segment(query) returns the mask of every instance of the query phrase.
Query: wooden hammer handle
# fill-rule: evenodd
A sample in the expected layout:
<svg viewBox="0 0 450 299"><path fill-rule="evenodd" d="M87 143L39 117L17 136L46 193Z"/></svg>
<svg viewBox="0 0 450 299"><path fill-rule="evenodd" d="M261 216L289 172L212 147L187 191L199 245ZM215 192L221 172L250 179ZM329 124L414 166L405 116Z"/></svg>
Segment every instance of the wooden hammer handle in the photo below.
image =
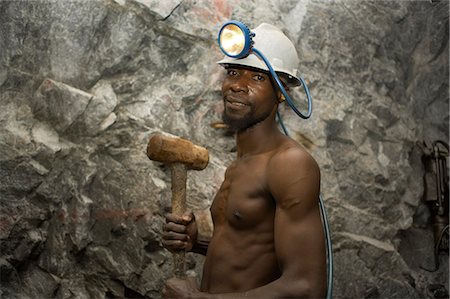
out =
<svg viewBox="0 0 450 299"><path fill-rule="evenodd" d="M179 163L174 163L170 165L171 170L172 192L172 213L176 215L181 216L185 213L186 209L186 192L187 170L186 165ZM176 277L182 278L186 276L185 255L185 250L180 252L173 253L174 275Z"/></svg>

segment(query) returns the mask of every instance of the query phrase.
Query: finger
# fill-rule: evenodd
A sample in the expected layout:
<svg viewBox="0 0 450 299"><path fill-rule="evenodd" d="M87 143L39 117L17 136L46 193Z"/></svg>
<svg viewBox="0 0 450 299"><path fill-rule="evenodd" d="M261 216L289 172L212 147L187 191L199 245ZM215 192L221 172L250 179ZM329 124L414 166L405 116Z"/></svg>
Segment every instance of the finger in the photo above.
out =
<svg viewBox="0 0 450 299"><path fill-rule="evenodd" d="M181 234L171 231L167 232L164 232L162 235L162 239L167 240L173 240L188 241L189 239L188 235L184 234Z"/></svg>
<svg viewBox="0 0 450 299"><path fill-rule="evenodd" d="M195 217L192 211L188 211L181 215L181 216L171 213L169 213L165 214L165 218L166 222L172 222L186 225L193 221Z"/></svg>
<svg viewBox="0 0 450 299"><path fill-rule="evenodd" d="M168 249L172 251L186 250L185 249L187 248L187 243L179 240L164 240L163 238L162 242L163 246Z"/></svg>
<svg viewBox="0 0 450 299"><path fill-rule="evenodd" d="M167 213L166 215L165 213L165 219L167 223L170 222L172 222L182 224L183 220L181 219L183 218L179 216L171 213Z"/></svg>
<svg viewBox="0 0 450 299"><path fill-rule="evenodd" d="M173 231L179 233L186 233L187 229L185 225L182 225L171 222L167 223L168 224L163 225L163 231Z"/></svg>

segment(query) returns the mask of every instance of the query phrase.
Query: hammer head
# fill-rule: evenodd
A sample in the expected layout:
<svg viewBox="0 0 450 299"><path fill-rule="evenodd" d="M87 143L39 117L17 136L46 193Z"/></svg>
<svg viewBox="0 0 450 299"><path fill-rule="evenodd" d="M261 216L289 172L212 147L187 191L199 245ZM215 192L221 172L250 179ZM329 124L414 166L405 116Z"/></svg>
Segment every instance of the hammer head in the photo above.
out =
<svg viewBox="0 0 450 299"><path fill-rule="evenodd" d="M147 156L152 160L167 163L181 163L186 165L188 169L200 170L204 169L208 164L209 158L208 150L189 141L178 137L159 134L155 134L150 139L147 148Z"/></svg>

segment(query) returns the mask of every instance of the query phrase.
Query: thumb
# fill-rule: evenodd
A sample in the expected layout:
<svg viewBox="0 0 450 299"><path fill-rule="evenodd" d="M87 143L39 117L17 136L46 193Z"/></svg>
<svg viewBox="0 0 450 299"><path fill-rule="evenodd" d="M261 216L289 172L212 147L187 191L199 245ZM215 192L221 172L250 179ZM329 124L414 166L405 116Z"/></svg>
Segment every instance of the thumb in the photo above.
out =
<svg viewBox="0 0 450 299"><path fill-rule="evenodd" d="M194 216L194 215L192 211L187 211L187 212L183 214L182 219L184 223L185 224L189 224L192 220L193 222Z"/></svg>

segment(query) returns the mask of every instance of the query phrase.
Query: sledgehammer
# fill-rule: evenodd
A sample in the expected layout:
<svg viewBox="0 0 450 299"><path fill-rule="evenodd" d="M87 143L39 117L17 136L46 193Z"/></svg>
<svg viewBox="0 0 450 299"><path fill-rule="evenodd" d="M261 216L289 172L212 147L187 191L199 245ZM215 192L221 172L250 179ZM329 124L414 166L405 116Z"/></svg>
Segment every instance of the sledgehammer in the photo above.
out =
<svg viewBox="0 0 450 299"><path fill-rule="evenodd" d="M188 140L173 136L168 136L160 134L155 134L150 139L147 148L147 156L152 160L168 164L171 170L172 194L172 213L182 217L186 210L186 189L187 169L202 170L207 166L209 159L209 155L207 149L194 144ZM177 277L185 277L185 252L176 252L174 255L174 275Z"/></svg>

